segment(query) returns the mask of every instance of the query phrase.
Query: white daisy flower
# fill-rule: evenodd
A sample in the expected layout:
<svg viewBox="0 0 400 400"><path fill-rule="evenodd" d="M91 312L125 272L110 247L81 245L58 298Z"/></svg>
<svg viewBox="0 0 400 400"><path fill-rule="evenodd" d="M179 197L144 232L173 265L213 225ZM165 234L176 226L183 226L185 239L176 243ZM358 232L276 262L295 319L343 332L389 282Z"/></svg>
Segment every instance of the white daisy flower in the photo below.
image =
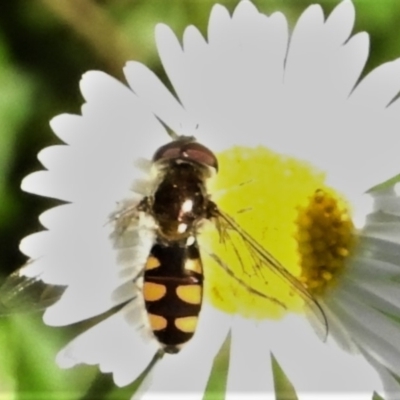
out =
<svg viewBox="0 0 400 400"><path fill-rule="evenodd" d="M320 6L311 6L302 14L291 35L283 14L261 15L250 1L241 1L232 15L219 4L212 9L206 40L192 25L185 30L182 46L169 27L159 25L155 34L160 58L177 95L171 94L151 70L138 62L129 62L124 71L129 87L100 72L87 72L80 83L85 102L81 116L63 114L50 122L55 133L67 144L44 149L38 156L46 170L29 175L22 183L23 190L68 202L41 214L40 221L47 230L24 238L20 248L32 261L23 273L49 284L67 286L61 299L45 311L44 320L48 325L63 326L93 317L126 303L121 310L76 338L59 355L57 361L63 368L82 363L99 365L102 372L112 373L116 384L122 387L138 378L148 367L160 346L146 327L142 295L132 281L145 264L155 237L154 220L142 216L139 229L129 227L119 236L109 216L151 194L153 186L148 166L156 150L169 141L165 126L179 135L192 135L217 154L220 172L210 184L212 199L293 275L299 279L318 300L326 316L330 333L326 344L317 338L305 319L295 313L302 309L305 299L266 268L257 270L246 248L238 247L239 252L224 250L209 225L199 234L200 248L212 250L203 253L207 296L213 306L205 302L194 338L176 355L166 355L156 364L136 395L148 398L167 393L202 398L216 353L232 330L227 392L233 398L246 392L263 398L273 391L270 352L276 357L303 400L323 392L339 397L345 392L360 393L361 398L371 398L374 389L382 393L381 376L388 400L400 391L394 375L400 375L400 339L397 323L387 315L399 315L396 279L399 275L399 198L392 189L376 193L373 199L365 191L399 172L396 143L399 101L393 101L400 88L400 61L384 64L357 83L368 56L368 37L364 32L351 36L355 13L351 1L343 1L325 21ZM241 284L220 267L210 253L222 254ZM249 287L279 301L273 302L250 291ZM374 211L366 218L373 200Z"/></svg>

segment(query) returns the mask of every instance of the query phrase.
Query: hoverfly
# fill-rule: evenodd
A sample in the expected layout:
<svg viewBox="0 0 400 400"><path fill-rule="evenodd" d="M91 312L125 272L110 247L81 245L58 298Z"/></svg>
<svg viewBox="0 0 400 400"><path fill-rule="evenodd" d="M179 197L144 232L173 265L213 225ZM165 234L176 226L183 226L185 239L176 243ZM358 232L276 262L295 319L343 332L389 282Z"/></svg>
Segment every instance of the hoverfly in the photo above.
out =
<svg viewBox="0 0 400 400"><path fill-rule="evenodd" d="M154 222L154 240L146 261L135 280L139 277L143 280L142 295L149 325L163 352L176 353L191 339L195 332L203 300L203 266L197 237L205 220L211 222L218 231L220 240L230 245L230 234L234 233L247 249L254 265L255 275L262 277L262 269L267 268L288 284L300 296L327 335L327 319L321 307L303 285L281 265L279 261L242 229L232 216L228 215L213 202L207 190L207 180L218 171L218 161L215 155L206 147L196 141L193 137L179 136L156 151L151 162L157 173L151 194L113 214L110 221L114 227L114 237L122 237L129 226L138 225L141 215L149 216ZM33 278L23 279L23 271L15 271L0 290L0 302L6 307L20 297L27 289L38 286L41 280ZM256 296L264 297L283 307L285 305L248 285L227 266L218 254L209 254L230 276ZM44 307L51 304L48 299L39 298L38 303ZM57 295L50 296L51 302L57 301Z"/></svg>
<svg viewBox="0 0 400 400"><path fill-rule="evenodd" d="M128 226L139 224L140 214L150 215L155 223L155 239L145 264L140 274L143 278L143 296L149 324L152 331L164 352L176 354L194 335L202 304L203 290L203 266L197 237L205 221L211 222L218 231L220 240L232 246L230 239L232 233L246 246L248 255L252 258L255 272L268 267L302 297L306 304L326 331L327 325L324 313L320 306L299 281L286 270L276 259L237 224L234 218L224 212L212 201L207 189L207 180L218 171L218 161L215 155L206 147L191 137L180 136L171 142L159 148L154 154L152 162L157 172L154 186L150 195L146 196L138 203L124 208L114 216L116 238L121 237ZM211 253L210 256L235 280L255 295L263 297L285 308L284 304L248 285L229 268L218 254ZM264 279L261 272L258 277Z"/></svg>

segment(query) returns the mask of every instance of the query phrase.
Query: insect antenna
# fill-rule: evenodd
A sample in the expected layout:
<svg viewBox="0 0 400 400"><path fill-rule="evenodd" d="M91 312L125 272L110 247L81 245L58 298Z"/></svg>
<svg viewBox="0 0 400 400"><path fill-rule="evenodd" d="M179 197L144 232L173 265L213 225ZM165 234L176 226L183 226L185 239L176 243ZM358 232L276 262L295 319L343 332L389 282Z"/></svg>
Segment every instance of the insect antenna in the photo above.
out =
<svg viewBox="0 0 400 400"><path fill-rule="evenodd" d="M179 135L175 132L163 121L159 118L157 117L158 120L164 128L169 136L172 140L178 140L181 136Z"/></svg>

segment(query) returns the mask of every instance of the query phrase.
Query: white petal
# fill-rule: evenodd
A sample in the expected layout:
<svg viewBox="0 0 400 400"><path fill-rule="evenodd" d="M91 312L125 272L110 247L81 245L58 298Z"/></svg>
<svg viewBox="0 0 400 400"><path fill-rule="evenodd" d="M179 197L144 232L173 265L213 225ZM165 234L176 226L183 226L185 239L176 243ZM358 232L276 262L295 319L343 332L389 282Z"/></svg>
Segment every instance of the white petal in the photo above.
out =
<svg viewBox="0 0 400 400"><path fill-rule="evenodd" d="M42 277L45 282L54 284L67 285L73 282L79 281L88 283L96 278L101 279L117 279L121 268L115 267L117 263L117 257L112 250L112 246L108 234L109 230L104 227L103 231L95 232L94 230L82 229L81 231L75 229L61 233L46 231L31 235L24 239L21 243L21 250L32 258L35 263L42 264L43 275Z"/></svg>
<svg viewBox="0 0 400 400"><path fill-rule="evenodd" d="M151 158L155 150L164 143L167 136L163 127L151 111L139 101L136 95L126 87L114 79L100 72L92 72L84 75L80 85L88 103L83 106L83 117L62 116L52 122L52 126L64 136L69 129L79 129L79 135L74 135L73 146L53 146L41 152L40 157L45 166L51 170L32 174L23 181L23 190L68 201L79 201L92 202L93 207L107 206L110 210L120 200L128 195L133 181L141 175L134 165L134 161L144 157Z"/></svg>
<svg viewBox="0 0 400 400"><path fill-rule="evenodd" d="M158 344L145 333L140 331L139 325L141 318L141 307L131 303L118 313L82 334L75 339L57 355L57 362L61 368L70 368L81 363L92 365L98 364L102 372L113 374L114 382L119 386L124 386L135 380L144 370L149 364L158 348Z"/></svg>
<svg viewBox="0 0 400 400"><path fill-rule="evenodd" d="M345 351L346 353L355 354L359 353L359 349L356 342L353 340L352 336L347 327L333 311L326 304L323 299L319 299L319 302L323 310L328 322L328 333L330 337L334 339L339 348ZM320 338L325 341L325 337L321 336Z"/></svg>
<svg viewBox="0 0 400 400"><path fill-rule="evenodd" d="M387 222L369 222L365 228L362 232L362 235L379 239L389 242L400 244L400 216L396 219L392 215L393 221Z"/></svg>
<svg viewBox="0 0 400 400"><path fill-rule="evenodd" d="M85 136L82 121L82 117L77 115L66 114L62 114L53 118L50 122L50 125L56 135L67 144L72 145L78 144Z"/></svg>
<svg viewBox="0 0 400 400"><path fill-rule="evenodd" d="M203 51L204 52L207 45L207 42L197 28L192 25L189 25L185 30L183 36L183 48L186 53L193 51L199 52Z"/></svg>
<svg viewBox="0 0 400 400"><path fill-rule="evenodd" d="M332 12L327 19L325 24L326 38L332 38L338 44L342 44L348 39L350 35L354 25L355 15L355 11L354 6L351 0L345 0L339 3Z"/></svg>
<svg viewBox="0 0 400 400"><path fill-rule="evenodd" d="M293 384L301 399L309 393L323 393L337 394L345 392L355 392L369 394L370 398L375 387L379 385L379 379L376 373L361 356L346 353L341 349L330 338L326 344L320 341L316 336L312 329L302 317L291 315L278 323L268 322L264 324L265 340L269 340L274 355L285 373Z"/></svg>
<svg viewBox="0 0 400 400"><path fill-rule="evenodd" d="M195 335L191 341L185 345L181 351L175 355L166 354L156 365L142 383L132 399L152 399L162 394L170 395L172 394L177 395L191 393L190 399L202 399L204 395L204 391L206 387L213 363L215 357L226 338L229 329L230 317L212 308L207 304L203 304L203 308L200 315L199 324Z"/></svg>
<svg viewBox="0 0 400 400"><path fill-rule="evenodd" d="M385 262L378 259L376 260L372 258L368 257L364 258L358 257L352 260L348 271L349 279L357 280L359 279L367 281L382 279L390 279L395 278L400 276L400 270L398 265L389 262ZM377 275L377 271L379 271L379 275Z"/></svg>
<svg viewBox="0 0 400 400"><path fill-rule="evenodd" d="M34 259L40 257L44 255L47 247L49 246L51 235L48 231L44 231L32 234L28 236L21 240L20 245L20 251L26 255Z"/></svg>
<svg viewBox="0 0 400 400"><path fill-rule="evenodd" d="M54 127L59 131L66 131L79 122L80 140L72 146L54 146L42 152L40 158L50 171L33 174L24 180L23 189L28 191L69 201L92 201L93 206L99 207L104 203L110 208L115 206L116 202L127 196L132 183L141 174L134 166L134 161L144 157L151 158L156 149L164 143L167 137L165 130L154 115L137 97L133 92L116 80L100 72L92 72L84 75L80 85L87 102L83 108L83 116L78 120L65 117L57 120ZM96 143L95 150L92 143Z"/></svg>
<svg viewBox="0 0 400 400"><path fill-rule="evenodd" d="M43 319L46 324L52 326L64 326L88 319L101 314L109 310L120 303L120 298L116 299L112 296L116 287L114 283L104 282L101 284L97 283L92 286L85 284L77 284L69 286L65 291L60 299L57 303L46 309ZM138 290L132 283L132 293L130 298L132 298L137 294Z"/></svg>
<svg viewBox="0 0 400 400"><path fill-rule="evenodd" d="M390 272L394 274L398 273L398 266L400 266L400 246L396 243L390 241L386 241L378 238L366 236L363 236L361 231L357 247L357 255L350 260L351 265L357 264L359 268L362 268L362 263L365 261L367 265L367 271L371 268L379 268L380 274L386 274L390 277ZM353 267L349 267L349 273L351 273ZM378 264L383 264L382 267Z"/></svg>
<svg viewBox="0 0 400 400"><path fill-rule="evenodd" d="M103 312L113 306L134 296L136 292L132 285L131 290L131 295L125 290L113 293L126 282L132 281L142 269L154 240L154 231L141 225L140 219L136 229L126 231L115 238L113 227L110 223L104 223L107 219L101 217L95 208L79 204L69 204L56 207L42 214L40 218L43 224L51 230L40 232L26 237L21 243L21 250L32 259L26 274L30 276L40 276L40 279L49 284L69 286L61 300L46 312L46 322L55 325L63 325L85 319Z"/></svg>
<svg viewBox="0 0 400 400"><path fill-rule="evenodd" d="M357 323L367 328L365 328L378 336L388 343L400 343L400 331L397 324L387 316L377 311L372 307L370 307L364 302L362 298L358 298L353 292L352 290L348 291L345 287L341 287L335 295L335 302L340 306L346 308L346 313L352 316Z"/></svg>
<svg viewBox="0 0 400 400"><path fill-rule="evenodd" d="M380 211L400 217L400 198L397 194L393 186L373 192L372 191L371 195L374 199L374 212Z"/></svg>
<svg viewBox="0 0 400 400"><path fill-rule="evenodd" d="M234 398L240 394L252 397L257 394L265 399L275 398L273 376L270 355L271 348L263 330L259 329L257 325L252 321L236 317L232 325L231 344L231 348L229 360L229 369L227 385L227 399Z"/></svg>
<svg viewBox="0 0 400 400"><path fill-rule="evenodd" d="M159 55L165 70L166 70L169 78L173 84L175 89L178 84L180 76L184 74L182 70L183 59L184 57L182 48L174 33L167 25L160 24L156 26L156 39ZM178 92L178 99L182 100Z"/></svg>
<svg viewBox="0 0 400 400"><path fill-rule="evenodd" d="M213 6L210 16L208 26L208 42L214 45L218 43L223 43L229 40L231 17L227 9L219 4Z"/></svg>
<svg viewBox="0 0 400 400"><path fill-rule="evenodd" d="M343 45L343 36L347 36L352 26L354 16L350 6L342 5L342 9L335 10L336 12L325 24L321 7L314 4L304 12L297 23L291 38L286 65L285 76L285 81L291 96L295 96L294 100L298 100L301 95L307 103L318 105L322 101L325 107L337 105L337 100L344 101L350 93L360 75L368 54L368 47L361 41L361 36L356 35ZM347 34L341 33L338 29L343 29Z"/></svg>
<svg viewBox="0 0 400 400"><path fill-rule="evenodd" d="M400 315L400 284L392 281L381 281L382 278L379 275L379 270L377 270L376 274L368 279L364 279L360 276L349 277L349 281L344 281L340 284L347 289L345 290L363 300L363 302L371 307L394 316L396 315Z"/></svg>
<svg viewBox="0 0 400 400"><path fill-rule="evenodd" d="M312 83L311 73L316 71L311 71L310 67L314 66L316 51L313 46L320 48L323 47L320 42L321 38L320 33L323 27L324 19L322 8L318 5L312 5L303 12L296 24L290 42L285 69L285 84L292 88L299 94L302 92L307 93L304 89L308 88L310 84L310 77ZM313 85L310 90L316 90ZM321 74L322 70L317 69Z"/></svg>
<svg viewBox="0 0 400 400"><path fill-rule="evenodd" d="M367 216L373 211L374 203L373 199L369 193L362 192L362 194L353 192L355 193L345 192L347 200L350 206L349 206L351 211L353 223L356 229L360 230L364 228L366 224Z"/></svg>
<svg viewBox="0 0 400 400"><path fill-rule="evenodd" d="M351 333L355 341L382 364L388 367L396 373L400 373L400 351L394 343L400 343L400 333L397 325L388 317L363 304L363 299L356 299L354 295L343 290L341 290L339 295L329 301L329 306L346 326Z"/></svg>
<svg viewBox="0 0 400 400"><path fill-rule="evenodd" d="M360 138L358 134L361 114L355 114L346 101L361 72L368 54L368 37L362 34L355 35L345 45L335 50L325 48L324 38L307 25L302 25L311 33L305 32L306 38L297 38L295 29L291 39L285 71L285 111L282 115L281 120L281 142L277 150L310 162L323 171L328 171L328 184L345 193L363 192L372 185L377 174L372 172L371 153L366 154L362 158L357 156L358 168L354 168L354 153L359 148ZM376 141L378 136L372 127L364 126ZM371 178L367 175L371 172Z"/></svg>
<svg viewBox="0 0 400 400"><path fill-rule="evenodd" d="M386 63L381 65L366 76L359 84L350 97L350 101L367 108L385 108L390 103L400 90L400 59L395 61Z"/></svg>
<svg viewBox="0 0 400 400"><path fill-rule="evenodd" d="M141 63L135 62L128 62L124 69L125 75L129 84L132 89L140 98L143 103L154 111L153 112L175 132L182 135L195 135L195 130L197 125L196 121L192 121L189 116L178 101L163 84L154 73ZM168 137L165 137L165 142L168 142ZM159 28L163 30L165 28Z"/></svg>
<svg viewBox="0 0 400 400"><path fill-rule="evenodd" d="M39 219L42 225L49 230L59 233L75 228L79 225L83 229L97 228L100 229L107 223L110 215L104 213L96 207L87 207L86 204L82 205L78 203L71 203L58 206L50 209L42 213L39 217Z"/></svg>
<svg viewBox="0 0 400 400"><path fill-rule="evenodd" d="M377 370L381 377L383 386L383 390L378 391L378 392L382 398L383 396L385 400L397 400L400 396L400 384L387 369L365 352L365 356L368 360Z"/></svg>
<svg viewBox="0 0 400 400"><path fill-rule="evenodd" d="M73 198L73 193L72 195L69 189L69 186L65 187L65 182L60 182L56 177L52 175L47 171L39 171L29 175L23 179L21 185L21 189L26 192L48 197L67 201Z"/></svg>
<svg viewBox="0 0 400 400"><path fill-rule="evenodd" d="M40 152L40 157L50 170L37 172L26 177L22 183L22 189L26 191L49 197L57 198L68 201L92 202L93 207L102 208L107 207L112 210L118 200L129 195L129 190L135 178L139 178L140 174L134 167L133 162L134 158L124 158L121 151L121 158L117 158L113 161L112 149L108 155L105 149L96 152L92 149L63 146L53 146ZM98 143L100 150L103 144ZM91 155L88 160L88 151Z"/></svg>

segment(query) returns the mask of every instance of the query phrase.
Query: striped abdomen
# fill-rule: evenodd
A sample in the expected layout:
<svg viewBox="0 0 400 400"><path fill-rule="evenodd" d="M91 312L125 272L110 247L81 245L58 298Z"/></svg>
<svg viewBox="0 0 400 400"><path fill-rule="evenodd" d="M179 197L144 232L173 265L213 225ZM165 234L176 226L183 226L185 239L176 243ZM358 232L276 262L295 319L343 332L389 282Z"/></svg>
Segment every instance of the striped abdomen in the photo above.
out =
<svg viewBox="0 0 400 400"><path fill-rule="evenodd" d="M192 338L195 331L202 302L203 288L203 279L202 266L199 252L196 241L192 245L182 247L175 243L165 246L156 243L152 248L145 267L143 292L145 304L151 328L154 334L167 353L175 353L179 351L182 345Z"/></svg>

